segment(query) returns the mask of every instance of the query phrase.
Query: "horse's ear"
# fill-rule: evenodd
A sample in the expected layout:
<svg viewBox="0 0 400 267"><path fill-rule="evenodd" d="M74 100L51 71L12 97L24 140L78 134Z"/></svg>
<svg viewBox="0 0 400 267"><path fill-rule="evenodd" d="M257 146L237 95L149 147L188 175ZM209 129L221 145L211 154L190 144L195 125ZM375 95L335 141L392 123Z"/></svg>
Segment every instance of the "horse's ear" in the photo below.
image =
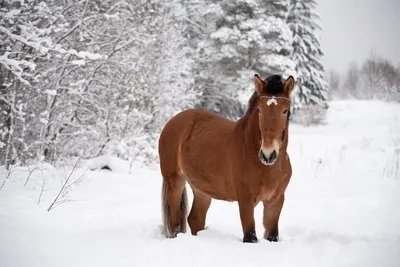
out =
<svg viewBox="0 0 400 267"><path fill-rule="evenodd" d="M256 89L258 95L261 95L266 84L256 73L254 76L254 82Z"/></svg>
<svg viewBox="0 0 400 267"><path fill-rule="evenodd" d="M284 85L284 90L285 94L289 96L291 93L295 85L295 81L293 77L294 76L289 76L285 82Z"/></svg>

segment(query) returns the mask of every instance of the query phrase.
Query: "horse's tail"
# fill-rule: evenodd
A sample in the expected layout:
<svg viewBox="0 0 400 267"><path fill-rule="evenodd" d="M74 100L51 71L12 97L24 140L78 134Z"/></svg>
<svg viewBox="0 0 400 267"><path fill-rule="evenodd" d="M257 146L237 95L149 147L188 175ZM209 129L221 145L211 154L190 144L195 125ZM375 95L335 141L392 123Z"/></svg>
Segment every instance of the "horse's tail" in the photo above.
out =
<svg viewBox="0 0 400 267"><path fill-rule="evenodd" d="M180 225L179 229L171 229L170 220L170 207L168 203L167 196L168 185L167 184L163 178L162 191L162 207L163 229L164 233L167 237L171 238L175 237L177 233L177 231L179 232L186 233L187 223L186 219L188 214L188 200L187 195L186 186L185 186L181 196L180 209L181 212Z"/></svg>

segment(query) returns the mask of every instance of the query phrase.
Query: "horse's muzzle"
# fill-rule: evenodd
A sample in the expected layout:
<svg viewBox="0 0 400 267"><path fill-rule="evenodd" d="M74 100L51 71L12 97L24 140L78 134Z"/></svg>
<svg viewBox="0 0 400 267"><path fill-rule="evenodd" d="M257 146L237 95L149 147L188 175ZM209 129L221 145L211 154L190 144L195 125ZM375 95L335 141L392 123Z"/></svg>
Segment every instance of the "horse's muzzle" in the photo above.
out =
<svg viewBox="0 0 400 267"><path fill-rule="evenodd" d="M278 157L278 154L276 150L274 150L269 154L271 155L265 155L260 147L259 154L259 159L262 164L267 165L273 165L276 161Z"/></svg>

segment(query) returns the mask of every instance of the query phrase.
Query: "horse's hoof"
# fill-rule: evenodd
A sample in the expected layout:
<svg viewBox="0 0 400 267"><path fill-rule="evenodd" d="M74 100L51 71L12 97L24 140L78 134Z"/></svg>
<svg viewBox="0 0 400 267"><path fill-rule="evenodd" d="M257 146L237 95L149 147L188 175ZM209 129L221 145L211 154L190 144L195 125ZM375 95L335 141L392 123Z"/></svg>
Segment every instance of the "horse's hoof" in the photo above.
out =
<svg viewBox="0 0 400 267"><path fill-rule="evenodd" d="M178 233L179 232L174 232L172 233L166 233L166 237L169 239L176 238Z"/></svg>
<svg viewBox="0 0 400 267"><path fill-rule="evenodd" d="M266 237L267 240L271 242L277 242L279 240L278 236L270 236L270 235Z"/></svg>
<svg viewBox="0 0 400 267"><path fill-rule="evenodd" d="M255 233L251 232L252 233L245 234L243 238L243 243L257 243L258 241L258 239Z"/></svg>
<svg viewBox="0 0 400 267"><path fill-rule="evenodd" d="M178 226L172 231L169 229L165 229L164 233L166 237L167 238L169 239L176 238L179 233L182 233L182 231L180 231L180 226Z"/></svg>

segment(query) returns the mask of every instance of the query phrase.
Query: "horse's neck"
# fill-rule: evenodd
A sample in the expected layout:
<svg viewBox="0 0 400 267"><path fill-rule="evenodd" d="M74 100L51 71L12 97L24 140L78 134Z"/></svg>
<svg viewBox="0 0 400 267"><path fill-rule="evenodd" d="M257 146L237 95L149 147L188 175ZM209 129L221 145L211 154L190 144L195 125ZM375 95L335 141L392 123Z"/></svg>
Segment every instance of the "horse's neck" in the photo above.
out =
<svg viewBox="0 0 400 267"><path fill-rule="evenodd" d="M260 147L260 133L258 120L258 116L255 110L250 113L248 113L238 121L237 129L243 143L245 144L242 144L251 151L258 151Z"/></svg>

